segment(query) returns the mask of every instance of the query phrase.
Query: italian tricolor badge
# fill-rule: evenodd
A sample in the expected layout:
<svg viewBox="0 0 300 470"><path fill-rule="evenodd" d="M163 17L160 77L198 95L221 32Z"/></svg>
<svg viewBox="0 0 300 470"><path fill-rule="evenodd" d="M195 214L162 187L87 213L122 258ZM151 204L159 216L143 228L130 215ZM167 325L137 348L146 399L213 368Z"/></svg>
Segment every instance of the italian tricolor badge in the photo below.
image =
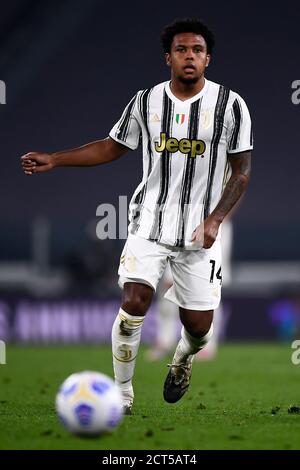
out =
<svg viewBox="0 0 300 470"><path fill-rule="evenodd" d="M185 114L176 114L176 118L175 116L176 122L178 124L183 124L185 119Z"/></svg>

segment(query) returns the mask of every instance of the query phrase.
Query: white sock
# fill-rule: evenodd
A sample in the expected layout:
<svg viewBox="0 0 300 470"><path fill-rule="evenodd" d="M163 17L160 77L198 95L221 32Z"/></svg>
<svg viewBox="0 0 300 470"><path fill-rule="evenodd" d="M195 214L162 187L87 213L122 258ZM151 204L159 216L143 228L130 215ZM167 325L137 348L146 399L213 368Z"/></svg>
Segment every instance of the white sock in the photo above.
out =
<svg viewBox="0 0 300 470"><path fill-rule="evenodd" d="M194 337L189 334L183 326L181 332L181 338L177 346L173 359L172 364L179 364L188 362L192 361L195 354L199 351L204 348L204 347L208 342L212 336L213 332L213 324L212 324L209 331L203 337L199 338Z"/></svg>
<svg viewBox="0 0 300 470"><path fill-rule="evenodd" d="M133 401L134 395L132 383L136 359L140 342L142 324L145 316L133 316L129 314L122 309L120 309L112 328L112 342L113 364L115 379L116 383L119 387L123 396L124 404L131 405Z"/></svg>
<svg viewBox="0 0 300 470"><path fill-rule="evenodd" d="M209 354L209 352L215 353L217 350L222 330L223 329L224 315L222 303L220 303L218 308L214 311L214 318L213 323L214 327L213 334L206 349L206 350Z"/></svg>
<svg viewBox="0 0 300 470"><path fill-rule="evenodd" d="M178 327L178 306L166 299L162 298L158 300L157 305L158 312L157 315L157 343L160 348L166 351L169 351L173 349L178 340L177 325Z"/></svg>

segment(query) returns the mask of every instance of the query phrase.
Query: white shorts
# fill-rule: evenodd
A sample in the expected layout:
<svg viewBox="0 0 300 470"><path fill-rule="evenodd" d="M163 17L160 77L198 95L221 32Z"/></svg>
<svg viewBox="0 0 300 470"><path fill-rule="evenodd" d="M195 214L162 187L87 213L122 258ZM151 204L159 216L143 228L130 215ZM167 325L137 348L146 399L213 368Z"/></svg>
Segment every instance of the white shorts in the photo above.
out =
<svg viewBox="0 0 300 470"><path fill-rule="evenodd" d="M155 291L159 281L163 274L168 260L171 268L174 282L172 287L167 291L164 297L169 300L186 309L203 311L216 309L220 303L221 295L221 243L219 238L210 249L186 250L164 245L130 234L129 235L121 255L119 270L119 284L122 289L126 282L138 282L151 286Z"/></svg>

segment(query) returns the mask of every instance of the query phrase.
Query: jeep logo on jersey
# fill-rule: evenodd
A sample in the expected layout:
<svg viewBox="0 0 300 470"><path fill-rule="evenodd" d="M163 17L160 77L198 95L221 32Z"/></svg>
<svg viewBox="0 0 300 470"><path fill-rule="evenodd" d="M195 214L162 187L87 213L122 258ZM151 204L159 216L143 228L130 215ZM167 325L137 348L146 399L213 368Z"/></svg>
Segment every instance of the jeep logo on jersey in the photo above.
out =
<svg viewBox="0 0 300 470"><path fill-rule="evenodd" d="M184 154L190 154L190 156L194 158L198 155L202 155L206 150L206 146L205 142L201 140L197 140L183 139L179 140L175 138L167 138L166 133L160 133L160 142L155 142L155 150L160 153L166 150L171 153L175 153L178 151Z"/></svg>

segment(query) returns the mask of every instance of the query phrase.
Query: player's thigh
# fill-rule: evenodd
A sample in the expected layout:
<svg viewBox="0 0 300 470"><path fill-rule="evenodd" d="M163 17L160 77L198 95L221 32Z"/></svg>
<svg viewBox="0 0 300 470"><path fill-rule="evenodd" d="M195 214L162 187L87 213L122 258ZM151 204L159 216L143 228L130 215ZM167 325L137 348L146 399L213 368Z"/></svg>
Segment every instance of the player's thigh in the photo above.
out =
<svg viewBox="0 0 300 470"><path fill-rule="evenodd" d="M155 292L158 283L164 272L170 250L152 241L130 234L125 245L121 255L118 273L119 273L119 285L122 287L127 282L133 281L148 285L154 289Z"/></svg>

